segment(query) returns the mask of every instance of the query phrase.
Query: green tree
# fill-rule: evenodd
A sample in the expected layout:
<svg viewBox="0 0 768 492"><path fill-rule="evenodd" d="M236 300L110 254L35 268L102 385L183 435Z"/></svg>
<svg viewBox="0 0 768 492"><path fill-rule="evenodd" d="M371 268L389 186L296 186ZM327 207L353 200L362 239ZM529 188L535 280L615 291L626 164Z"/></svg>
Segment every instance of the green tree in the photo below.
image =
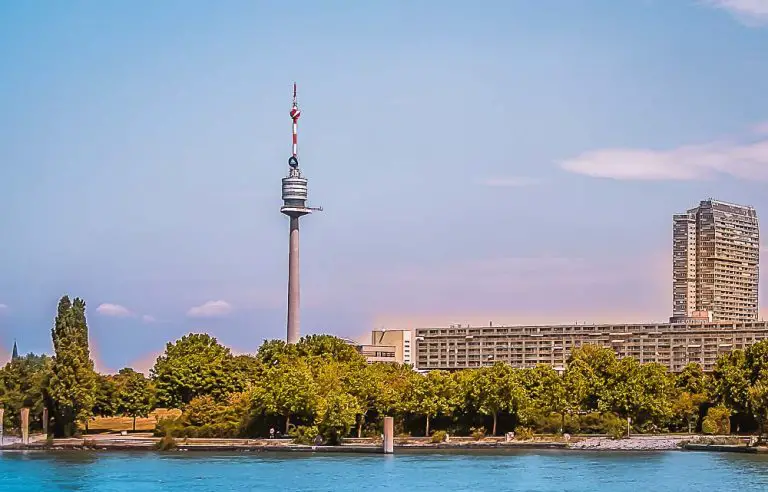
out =
<svg viewBox="0 0 768 492"><path fill-rule="evenodd" d="M88 342L88 331L85 313L85 302L77 297L73 302L65 295L60 301L52 335L55 355L53 359L48 389L53 404L54 434L58 436L72 435L77 430L77 423L85 424L87 430L87 422L92 413L95 401L97 379L90 356Z"/></svg>
<svg viewBox="0 0 768 492"><path fill-rule="evenodd" d="M526 402L526 393L518 373L508 364L498 362L491 366L480 368L473 373L474 377L469 380L469 394L471 399L480 413L493 417L492 435L496 435L498 415L500 411L508 411L515 414Z"/></svg>
<svg viewBox="0 0 768 492"><path fill-rule="evenodd" d="M110 417L119 414L118 385L114 375L97 375L97 380L94 405L93 410L94 415L105 417Z"/></svg>
<svg viewBox="0 0 768 492"><path fill-rule="evenodd" d="M321 434L332 444L337 444L342 436L347 434L359 416L365 412L364 403L349 392L351 383L358 383L360 379L353 379L348 376L354 372L358 372L364 368L358 365L352 366L349 362L324 359L322 363L315 366L315 378L318 395L315 408L315 422Z"/></svg>
<svg viewBox="0 0 768 492"><path fill-rule="evenodd" d="M147 417L152 408L153 398L153 391L149 380L142 374L137 372L130 368L125 368L120 370L118 377L119 381L118 386L118 408L120 413L133 418L133 431L136 431L136 421L137 417Z"/></svg>
<svg viewBox="0 0 768 492"><path fill-rule="evenodd" d="M696 363L690 363L685 366L683 370L676 375L675 380L675 386L682 391L692 394L706 394L706 386L707 384L705 375L700 365Z"/></svg>
<svg viewBox="0 0 768 492"><path fill-rule="evenodd" d="M698 420L701 406L706 400L706 396L698 393L690 393L686 391L678 392L677 397L673 400L672 410L673 414L681 420L687 425L688 433L692 433Z"/></svg>
<svg viewBox="0 0 768 492"><path fill-rule="evenodd" d="M591 345L585 345L573 350L568 362L566 373L567 386L576 391L575 395L579 397L579 407L586 411L603 411L606 404L606 400L609 396L607 386L611 378L617 370L618 360L614 351L606 347Z"/></svg>
<svg viewBox="0 0 768 492"><path fill-rule="evenodd" d="M171 408L181 408L197 396L210 395L219 400L225 399L228 394L241 391L248 385L246 375L236 369L243 364L231 355L230 349L219 344L216 339L206 334L188 334L175 342L167 344L165 351L157 360L150 373L156 387L158 404Z"/></svg>
<svg viewBox="0 0 768 492"><path fill-rule="evenodd" d="M431 371L425 375L413 373L408 389L408 393L405 397L408 408L411 412L426 417L425 435L429 437L430 425L430 420L440 414L449 415L458 404L457 398L458 394L455 384L449 373L442 371Z"/></svg>
<svg viewBox="0 0 768 492"><path fill-rule="evenodd" d="M570 400L564 377L560 376L550 365L540 364L535 367L524 372L524 380L528 394L532 400L531 406L547 414L557 413L561 419L560 432L563 432L566 415L578 410L578 399Z"/></svg>
<svg viewBox="0 0 768 492"><path fill-rule="evenodd" d="M291 422L291 417L295 415L313 416L317 402L317 385L309 362L304 358L282 358L274 361L270 366L265 368L261 382L253 388L253 393L252 397L255 410L268 415L283 416L285 423L285 433L289 433Z"/></svg>
<svg viewBox="0 0 768 492"><path fill-rule="evenodd" d="M321 334L315 334L302 337L295 345L296 352L299 356L308 357L322 357L340 362L364 361L365 360L355 347L342 339L331 335Z"/></svg>
<svg viewBox="0 0 768 492"><path fill-rule="evenodd" d="M747 359L743 350L735 350L718 357L713 372L713 383L712 395L715 401L723 404L737 413L749 413L749 404L750 370L747 366Z"/></svg>
<svg viewBox="0 0 768 492"><path fill-rule="evenodd" d="M44 393L46 381L49 375L51 359L45 355L39 356L32 353L20 358L18 354L0 370L0 404L5 410L4 416L7 426L16 427L20 426L19 417L21 408L25 407L30 408L30 412L33 419L41 415L45 404Z"/></svg>

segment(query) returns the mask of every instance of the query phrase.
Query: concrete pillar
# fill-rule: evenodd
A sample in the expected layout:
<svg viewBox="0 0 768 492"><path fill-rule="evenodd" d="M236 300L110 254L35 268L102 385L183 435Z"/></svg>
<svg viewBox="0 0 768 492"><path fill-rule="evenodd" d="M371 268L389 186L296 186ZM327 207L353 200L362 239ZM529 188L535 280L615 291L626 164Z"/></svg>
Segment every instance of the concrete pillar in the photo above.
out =
<svg viewBox="0 0 768 492"><path fill-rule="evenodd" d="M290 220L289 260L288 299L287 328L287 343L292 344L298 342L300 335L299 321L300 311L299 261L299 217L291 215Z"/></svg>
<svg viewBox="0 0 768 492"><path fill-rule="evenodd" d="M25 407L21 409L21 420L22 444L29 444L29 410L31 409Z"/></svg>
<svg viewBox="0 0 768 492"><path fill-rule="evenodd" d="M43 435L47 437L48 433L49 416L49 412L47 407L44 407L43 410L42 423L43 431Z"/></svg>
<svg viewBox="0 0 768 492"><path fill-rule="evenodd" d="M4 408L0 408L0 446L4 445L3 444L3 442L4 434L3 436L4 430L4 424L3 426L4 418Z"/></svg>
<svg viewBox="0 0 768 492"><path fill-rule="evenodd" d="M394 451L394 426L393 417L384 417L384 428L383 451L386 454L392 454Z"/></svg>

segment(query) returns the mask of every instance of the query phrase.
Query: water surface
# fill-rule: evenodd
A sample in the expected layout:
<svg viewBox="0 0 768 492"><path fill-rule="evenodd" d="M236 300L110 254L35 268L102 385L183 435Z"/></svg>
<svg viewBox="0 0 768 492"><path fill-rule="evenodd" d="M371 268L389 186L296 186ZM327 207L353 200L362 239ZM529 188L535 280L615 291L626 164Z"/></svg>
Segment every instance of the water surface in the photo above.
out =
<svg viewBox="0 0 768 492"><path fill-rule="evenodd" d="M390 490L435 492L460 491L606 491L615 492L648 490L659 491L768 491L768 456L695 452L617 453L560 451L542 450L521 452L483 452L399 453L394 456L374 455L227 453L81 452L0 452L0 492L75 491L135 492L146 491L335 491L346 492Z"/></svg>

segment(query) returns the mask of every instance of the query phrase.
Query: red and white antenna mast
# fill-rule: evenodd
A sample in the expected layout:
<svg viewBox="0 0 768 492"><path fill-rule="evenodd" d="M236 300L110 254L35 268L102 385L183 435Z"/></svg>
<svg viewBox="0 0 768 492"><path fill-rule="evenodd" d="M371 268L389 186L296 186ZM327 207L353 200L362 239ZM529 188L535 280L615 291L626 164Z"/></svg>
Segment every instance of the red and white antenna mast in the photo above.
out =
<svg viewBox="0 0 768 492"><path fill-rule="evenodd" d="M289 165L293 168L298 168L297 145L297 134L298 122L301 112L298 107L297 100L297 86L294 81L293 88L293 100L292 107L290 114L292 121L292 155L289 161Z"/></svg>

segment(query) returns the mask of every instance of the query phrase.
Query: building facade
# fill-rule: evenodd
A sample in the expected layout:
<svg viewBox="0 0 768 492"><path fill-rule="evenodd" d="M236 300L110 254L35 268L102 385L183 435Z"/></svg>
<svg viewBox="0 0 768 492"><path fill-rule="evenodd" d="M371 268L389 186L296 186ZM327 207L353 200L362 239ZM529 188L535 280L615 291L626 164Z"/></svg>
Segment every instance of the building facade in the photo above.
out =
<svg viewBox="0 0 768 492"><path fill-rule="evenodd" d="M686 318L701 318L704 311L715 322L743 322L758 320L759 244L759 230L757 214L754 208L709 199L701 202L699 206L684 213L673 215L673 315L671 321L680 321Z"/></svg>
<svg viewBox="0 0 768 492"><path fill-rule="evenodd" d="M413 334L411 330L373 330L371 336L371 345L376 346L394 346L395 350L395 362L402 364L413 364L413 349L412 344Z"/></svg>
<svg viewBox="0 0 768 492"><path fill-rule="evenodd" d="M736 349L742 349L758 341L768 338L768 322L756 322L732 323L628 324L475 327L423 328L415 330L415 367L421 370L444 369L450 370L488 366L498 361L506 362L517 368L529 368L539 364L547 364L562 372L573 349L588 344L612 348L619 357L633 357L643 363L656 362L675 372L682 370L689 363L699 363L705 371L711 371L718 356Z"/></svg>

